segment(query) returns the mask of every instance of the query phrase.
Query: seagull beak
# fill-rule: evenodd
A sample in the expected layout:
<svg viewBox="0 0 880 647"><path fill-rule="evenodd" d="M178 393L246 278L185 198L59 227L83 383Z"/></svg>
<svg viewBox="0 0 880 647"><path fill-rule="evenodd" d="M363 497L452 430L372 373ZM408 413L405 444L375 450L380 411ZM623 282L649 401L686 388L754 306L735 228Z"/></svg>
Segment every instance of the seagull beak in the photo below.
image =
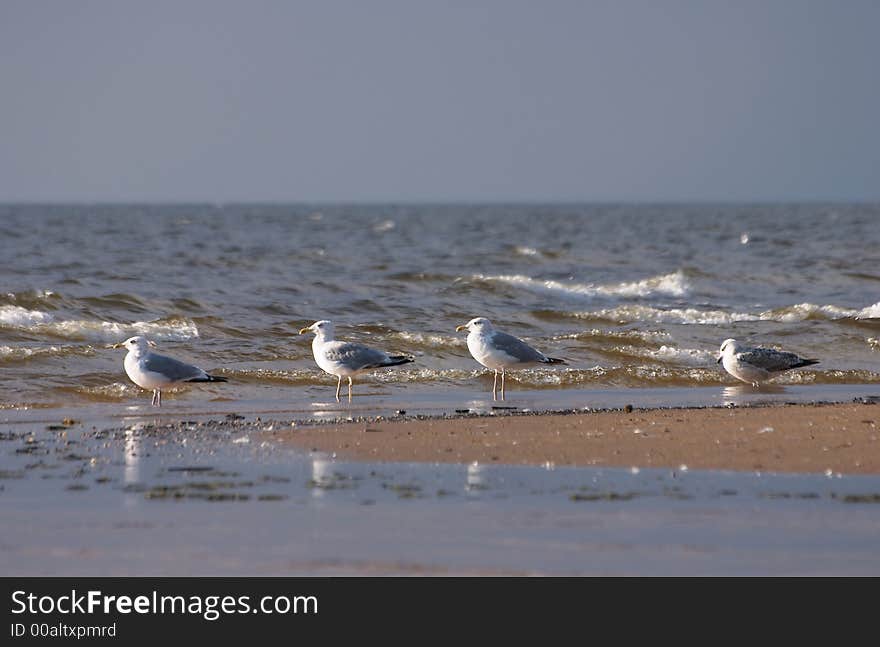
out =
<svg viewBox="0 0 880 647"><path fill-rule="evenodd" d="M300 329L299 332L300 335L304 334L310 331L311 330L310 327L307 327Z"/></svg>
<svg viewBox="0 0 880 647"><path fill-rule="evenodd" d="M723 355L722 355L717 358L717 363L720 365L723 359Z"/></svg>
<svg viewBox="0 0 880 647"><path fill-rule="evenodd" d="M119 342L117 343L116 343L109 345L109 348L116 349L123 347L123 342Z"/></svg>
<svg viewBox="0 0 880 647"><path fill-rule="evenodd" d="M460 332L466 330L467 330L467 325L460 325L455 328L456 332Z"/></svg>

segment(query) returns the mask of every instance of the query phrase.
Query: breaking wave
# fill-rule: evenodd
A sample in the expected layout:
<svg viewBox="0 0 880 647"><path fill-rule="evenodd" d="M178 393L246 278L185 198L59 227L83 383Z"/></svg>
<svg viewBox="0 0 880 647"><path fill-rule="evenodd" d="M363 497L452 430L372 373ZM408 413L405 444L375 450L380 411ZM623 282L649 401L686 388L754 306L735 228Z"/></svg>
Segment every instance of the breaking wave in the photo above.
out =
<svg viewBox="0 0 880 647"><path fill-rule="evenodd" d="M663 308L634 304L628 304L594 311L571 313L574 317L587 320L610 321L621 323L646 322L661 324L687 324L724 325L739 322L771 321L785 323L791 323L814 319L820 320L867 319L880 317L880 303L859 310L830 305L818 305L806 303L756 312L730 312L722 310L694 308Z"/></svg>
<svg viewBox="0 0 880 647"><path fill-rule="evenodd" d="M58 345L33 347L23 346L9 346L5 345L0 347L0 363L7 362L16 362L25 361L35 358L42 358L61 357L73 355L87 356L94 354L95 350L90 346L56 346Z"/></svg>
<svg viewBox="0 0 880 647"><path fill-rule="evenodd" d="M880 302L878 302L861 310L855 315L855 318L860 319L880 319Z"/></svg>
<svg viewBox="0 0 880 647"><path fill-rule="evenodd" d="M404 331L402 332L394 333L389 337L403 340L409 347L420 347L431 349L454 347L462 347L466 346L466 335L462 334L458 336L408 332Z"/></svg>
<svg viewBox="0 0 880 647"><path fill-rule="evenodd" d="M195 323L187 319L173 318L125 323L90 320L56 320L53 315L39 310L30 310L17 306L0 306L0 326L42 335L72 339L108 342L120 340L132 335L140 334L159 340L185 340L199 337L199 332Z"/></svg>
<svg viewBox="0 0 880 647"><path fill-rule="evenodd" d="M37 310L30 310L20 306L12 305L0 306L0 326L20 328L33 326L39 324L48 322L52 320L52 316L48 313Z"/></svg>
<svg viewBox="0 0 880 647"><path fill-rule="evenodd" d="M635 282L626 282L614 284L590 284L568 283L552 280L542 280L523 275L474 275L472 280L494 283L500 283L555 297L582 299L607 298L641 298L653 296L682 297L689 293L690 285L682 270L667 274L653 277Z"/></svg>

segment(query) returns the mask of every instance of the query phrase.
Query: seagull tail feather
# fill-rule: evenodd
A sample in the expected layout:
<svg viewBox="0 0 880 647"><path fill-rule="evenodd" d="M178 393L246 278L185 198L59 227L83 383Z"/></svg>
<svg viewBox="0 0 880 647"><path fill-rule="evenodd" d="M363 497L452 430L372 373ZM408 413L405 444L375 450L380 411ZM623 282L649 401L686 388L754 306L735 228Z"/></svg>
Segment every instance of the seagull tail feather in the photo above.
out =
<svg viewBox="0 0 880 647"><path fill-rule="evenodd" d="M217 376L206 374L206 377L200 377L187 380L187 382L228 382L227 378L221 376Z"/></svg>
<svg viewBox="0 0 880 647"><path fill-rule="evenodd" d="M415 360L411 357L403 355L394 355L389 357L389 361L382 366L394 366L412 362Z"/></svg>
<svg viewBox="0 0 880 647"><path fill-rule="evenodd" d="M560 364L567 365L567 361L563 359L550 357L547 357L545 362L543 363L552 364Z"/></svg>

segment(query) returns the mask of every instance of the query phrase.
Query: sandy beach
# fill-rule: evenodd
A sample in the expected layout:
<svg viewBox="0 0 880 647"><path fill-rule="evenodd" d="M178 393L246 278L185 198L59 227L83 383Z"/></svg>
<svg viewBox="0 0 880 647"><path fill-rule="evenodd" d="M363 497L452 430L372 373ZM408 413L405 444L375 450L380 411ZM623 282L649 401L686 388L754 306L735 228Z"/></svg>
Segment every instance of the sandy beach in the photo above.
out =
<svg viewBox="0 0 880 647"><path fill-rule="evenodd" d="M338 458L376 462L466 463L640 467L657 467L726 470L809 473L826 472L880 474L880 408L876 404L791 405L736 408L659 409L562 414L477 416L441 419L377 420L336 425L298 426L266 433L275 440L309 451L335 453Z"/></svg>

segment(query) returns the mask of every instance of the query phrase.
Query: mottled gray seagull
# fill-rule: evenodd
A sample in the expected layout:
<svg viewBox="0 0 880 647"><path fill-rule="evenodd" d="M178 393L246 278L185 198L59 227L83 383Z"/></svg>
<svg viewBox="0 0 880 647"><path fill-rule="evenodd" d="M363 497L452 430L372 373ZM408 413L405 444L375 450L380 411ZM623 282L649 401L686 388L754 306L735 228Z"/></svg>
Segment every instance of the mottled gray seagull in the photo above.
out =
<svg viewBox="0 0 880 647"><path fill-rule="evenodd" d="M759 347L749 347L743 346L733 339L725 339L720 348L720 354L717 360L729 374L738 379L757 387L760 383L773 378L787 370L818 364L819 360L802 358L794 353Z"/></svg>

